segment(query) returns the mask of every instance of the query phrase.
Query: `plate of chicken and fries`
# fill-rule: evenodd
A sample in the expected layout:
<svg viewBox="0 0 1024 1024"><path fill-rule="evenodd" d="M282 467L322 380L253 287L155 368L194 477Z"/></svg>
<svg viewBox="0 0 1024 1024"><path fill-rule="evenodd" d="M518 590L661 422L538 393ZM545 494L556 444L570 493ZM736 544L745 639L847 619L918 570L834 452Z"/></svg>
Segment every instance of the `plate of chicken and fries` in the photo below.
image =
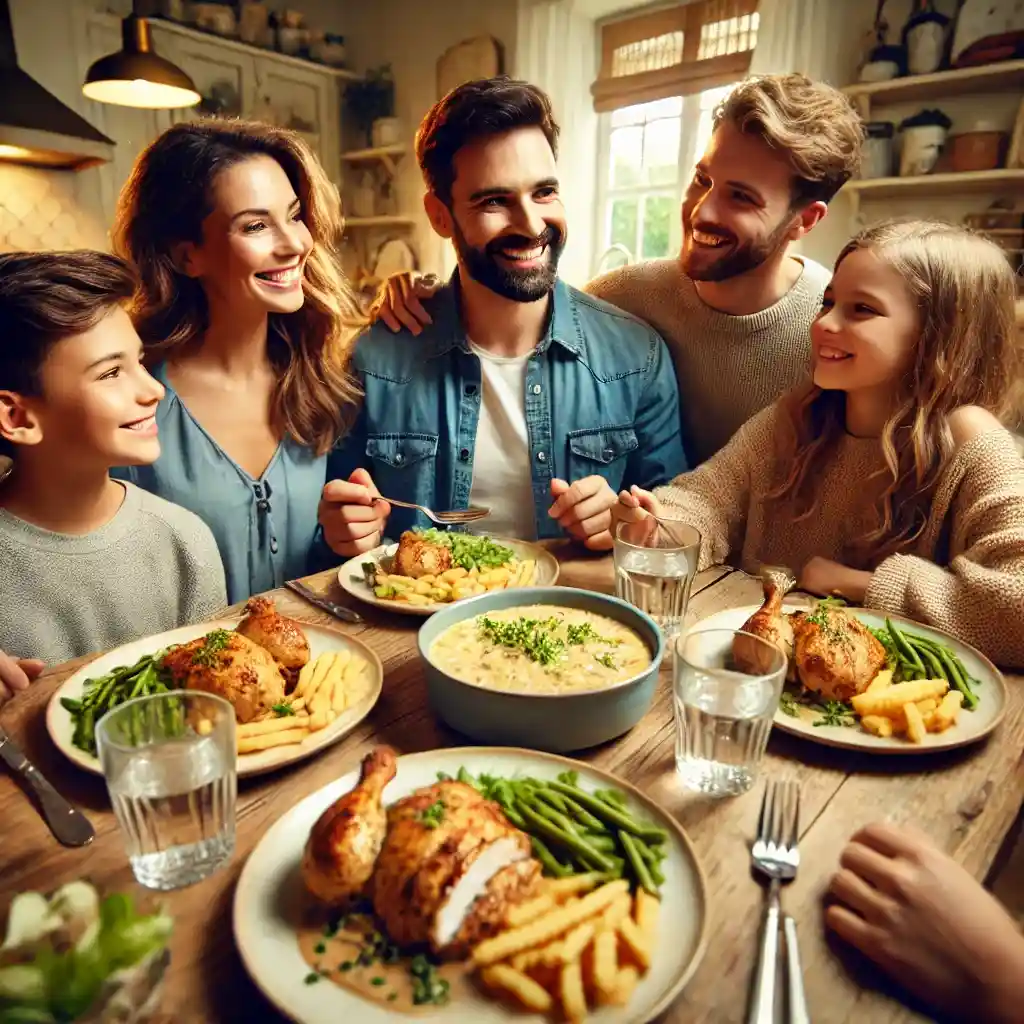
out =
<svg viewBox="0 0 1024 1024"><path fill-rule="evenodd" d="M212 693L227 700L235 710L238 776L257 775L308 757L342 738L369 714L382 690L383 668L377 655L366 645L330 627L299 622L279 613L270 598L257 597L249 599L240 618L194 624L129 643L103 654L68 678L49 700L46 726L57 748L75 764L98 775L102 769L96 753L95 726L104 713L129 699L172 690L191 689Z"/></svg>
<svg viewBox="0 0 1024 1024"><path fill-rule="evenodd" d="M538 544L506 538L433 529L403 531L398 543L385 543L344 563L338 570L338 581L343 590L362 601L393 612L416 616L428 616L446 605L496 589L554 585L559 575L559 563L551 553Z"/></svg>
<svg viewBox="0 0 1024 1024"><path fill-rule="evenodd" d="M426 1021L539 1024L544 1021L638 1022L651 1020L667 1008L692 976L705 950L708 923L707 884L694 850L677 821L641 792L610 774L560 756L513 748L456 748L399 756L380 745L365 755L361 767L308 796L271 826L248 858L236 888L233 909L234 935L247 971L271 1002L299 1024L332 1024L343 1017L374 1024L409 1012Z"/></svg>
<svg viewBox="0 0 1024 1024"><path fill-rule="evenodd" d="M971 646L940 629L897 615L867 608L853 608L834 598L785 597L786 581L771 570L763 575L765 598L763 605L726 609L700 621L696 629L724 628L749 632L780 647L789 659L786 681L773 723L778 729L828 746L885 753L912 754L954 749L982 740L999 725L1006 707L1006 681L989 659ZM744 659L756 656L754 644L748 649L738 639L732 651L739 668L750 670Z"/></svg>

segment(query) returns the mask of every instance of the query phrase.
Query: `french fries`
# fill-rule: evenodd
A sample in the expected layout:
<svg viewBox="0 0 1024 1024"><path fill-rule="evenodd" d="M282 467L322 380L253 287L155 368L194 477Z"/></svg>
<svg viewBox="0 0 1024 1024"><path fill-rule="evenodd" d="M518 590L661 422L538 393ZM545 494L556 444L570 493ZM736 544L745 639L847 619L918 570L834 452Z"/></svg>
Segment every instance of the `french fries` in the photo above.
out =
<svg viewBox="0 0 1024 1024"><path fill-rule="evenodd" d="M627 1004L641 976L650 968L656 944L660 900L639 888L631 897L626 880L600 884L601 875L582 875L543 881L539 895L509 911L506 930L480 942L472 952L472 961L480 970L480 977L487 989L534 1013L557 1013L561 1020L584 1022L593 1007Z"/></svg>
<svg viewBox="0 0 1024 1024"><path fill-rule="evenodd" d="M290 712L278 715L267 712L267 716L236 727L238 754L251 753L276 747L303 742L311 733L324 729L348 708L354 706L361 697L368 678L366 661L347 649L324 653L308 662L301 670L295 690L284 701Z"/></svg>
<svg viewBox="0 0 1024 1024"><path fill-rule="evenodd" d="M871 734L883 738L904 734L911 743L921 744L929 732L936 733L950 728L956 721L963 703L964 695L960 690L950 690L946 679L921 679L893 684L891 670L880 671L863 693L851 699L851 703L860 720L861 727Z"/></svg>

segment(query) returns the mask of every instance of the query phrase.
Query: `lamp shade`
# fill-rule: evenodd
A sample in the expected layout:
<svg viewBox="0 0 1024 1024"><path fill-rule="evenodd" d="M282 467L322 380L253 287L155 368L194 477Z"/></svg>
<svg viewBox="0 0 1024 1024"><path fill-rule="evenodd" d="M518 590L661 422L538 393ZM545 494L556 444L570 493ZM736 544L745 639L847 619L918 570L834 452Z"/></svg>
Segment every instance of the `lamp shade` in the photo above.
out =
<svg viewBox="0 0 1024 1024"><path fill-rule="evenodd" d="M192 80L183 70L155 53L152 44L149 24L146 19L133 14L122 20L123 50L99 59L89 68L83 88L84 96L99 102L146 109L173 109L193 106L200 102L201 97Z"/></svg>

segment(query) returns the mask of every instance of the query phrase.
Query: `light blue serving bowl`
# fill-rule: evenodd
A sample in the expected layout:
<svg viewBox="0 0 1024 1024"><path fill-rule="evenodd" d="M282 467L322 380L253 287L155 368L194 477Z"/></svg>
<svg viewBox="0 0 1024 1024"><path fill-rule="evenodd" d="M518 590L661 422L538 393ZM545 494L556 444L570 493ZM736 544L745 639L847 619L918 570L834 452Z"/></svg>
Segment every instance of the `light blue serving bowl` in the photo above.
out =
<svg viewBox="0 0 1024 1024"><path fill-rule="evenodd" d="M456 602L431 616L419 630L418 647L424 666L430 704L439 718L456 731L485 744L519 746L556 753L574 751L600 744L626 733L645 715L653 700L664 650L663 634L649 616L622 600L601 593L559 586L498 590ZM432 663L428 654L435 640L448 628L465 619L506 608L541 604L576 608L609 617L636 631L648 646L653 662L642 673L606 688L561 694L533 694L484 688L455 678Z"/></svg>

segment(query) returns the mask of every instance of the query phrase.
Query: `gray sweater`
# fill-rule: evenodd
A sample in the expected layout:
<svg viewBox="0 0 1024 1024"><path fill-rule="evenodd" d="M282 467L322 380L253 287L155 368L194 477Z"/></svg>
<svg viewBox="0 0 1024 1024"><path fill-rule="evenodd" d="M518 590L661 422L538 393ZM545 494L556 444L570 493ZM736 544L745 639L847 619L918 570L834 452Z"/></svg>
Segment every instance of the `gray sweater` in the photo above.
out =
<svg viewBox="0 0 1024 1024"><path fill-rule="evenodd" d="M0 648L15 657L36 657L53 664L90 653L103 651L138 638L205 619L226 605L224 569L211 530L194 514L127 483L124 503L112 519L99 529L82 536L61 534L38 528L0 509Z"/></svg>
<svg viewBox="0 0 1024 1024"><path fill-rule="evenodd" d="M775 304L752 315L735 316L710 308L700 299L693 282L683 273L678 259L651 260L617 269L587 284L586 291L646 321L664 338L674 361L679 386L684 448L691 465L702 463L722 448L743 423L774 401L808 374L810 354L810 325L820 310L824 290L832 272L805 257L799 257L804 271L790 290Z"/></svg>

